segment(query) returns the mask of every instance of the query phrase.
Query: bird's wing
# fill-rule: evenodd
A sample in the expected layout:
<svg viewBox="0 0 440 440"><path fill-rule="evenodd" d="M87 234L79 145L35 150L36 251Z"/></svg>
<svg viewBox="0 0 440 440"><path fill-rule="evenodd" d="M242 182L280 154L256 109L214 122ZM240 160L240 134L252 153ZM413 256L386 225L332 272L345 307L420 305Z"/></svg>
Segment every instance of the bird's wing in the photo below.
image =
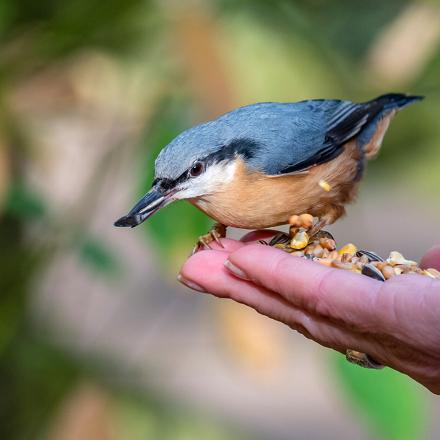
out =
<svg viewBox="0 0 440 440"><path fill-rule="evenodd" d="M292 154L291 162L279 167L274 175L284 175L290 173L300 173L315 165L321 164L336 158L343 150L344 144L359 135L359 147L362 148L363 144L368 142L374 132L378 122L389 112L406 106L416 101L423 99L423 97L394 93L389 93L364 103L354 103L349 101L329 100L316 100L306 101L296 104L306 107L301 113L303 120L302 125L307 128L302 130L302 136L294 138L290 150Z"/></svg>
<svg viewBox="0 0 440 440"><path fill-rule="evenodd" d="M236 144L243 140L252 141L254 148L250 151L246 162L249 168L263 172L267 175L274 176L305 172L309 168L329 161L337 157L343 150L343 145L354 138L358 138L360 148L369 141L374 132L377 124L388 112L408 105L422 97L399 94L388 94L364 103L354 103L350 101L332 100L311 100L294 103L259 103L237 109L220 117L218 121L226 127L231 138Z"/></svg>
<svg viewBox="0 0 440 440"><path fill-rule="evenodd" d="M318 102L316 114L309 116L311 119L322 118L319 124L311 124L310 139L304 139L303 148L295 148L296 153L302 152L302 154L296 154L291 163L287 164L278 171L278 175L301 172L313 166L327 162L337 157L343 150L343 145L355 137L379 115L384 111L384 103L378 100L374 100L363 104L359 104L346 101L330 101ZM320 144L311 146L310 142L312 140L320 142ZM318 108L321 106L328 107L320 111Z"/></svg>

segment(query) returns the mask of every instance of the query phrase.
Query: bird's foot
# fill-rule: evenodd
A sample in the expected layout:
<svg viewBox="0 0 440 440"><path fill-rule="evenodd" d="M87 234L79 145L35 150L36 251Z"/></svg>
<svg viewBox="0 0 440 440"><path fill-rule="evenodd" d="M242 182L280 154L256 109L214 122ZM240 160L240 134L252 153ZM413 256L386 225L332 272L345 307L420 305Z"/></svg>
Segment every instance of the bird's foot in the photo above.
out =
<svg viewBox="0 0 440 440"><path fill-rule="evenodd" d="M211 249L210 243L215 241L220 247L224 247L220 240L222 238L226 237L226 226L216 222L208 233L199 237L196 244L193 249L192 254L194 254L202 249Z"/></svg>
<svg viewBox="0 0 440 440"><path fill-rule="evenodd" d="M326 224L323 221L309 214L302 214L300 215L294 215L289 218L290 229L288 234L281 232L274 236L271 241L267 244L291 253L297 250L305 249L310 243L320 239L323 236L330 235L326 232L320 230Z"/></svg>

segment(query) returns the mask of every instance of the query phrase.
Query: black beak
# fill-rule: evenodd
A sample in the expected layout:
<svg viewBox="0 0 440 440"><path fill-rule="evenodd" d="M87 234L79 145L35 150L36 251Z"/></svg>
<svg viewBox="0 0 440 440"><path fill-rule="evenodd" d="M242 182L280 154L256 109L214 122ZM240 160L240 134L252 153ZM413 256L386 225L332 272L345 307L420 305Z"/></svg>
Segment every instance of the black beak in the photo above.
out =
<svg viewBox="0 0 440 440"><path fill-rule="evenodd" d="M169 199L159 190L154 187L142 198L138 201L128 214L115 221L114 226L121 227L134 227L142 223L166 204Z"/></svg>

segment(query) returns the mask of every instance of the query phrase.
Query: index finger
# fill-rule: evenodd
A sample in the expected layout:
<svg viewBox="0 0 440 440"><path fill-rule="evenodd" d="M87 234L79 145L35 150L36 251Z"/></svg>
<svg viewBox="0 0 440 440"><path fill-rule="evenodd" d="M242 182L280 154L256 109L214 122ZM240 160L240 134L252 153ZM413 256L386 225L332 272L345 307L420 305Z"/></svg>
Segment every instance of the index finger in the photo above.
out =
<svg viewBox="0 0 440 440"><path fill-rule="evenodd" d="M383 283L358 274L339 269L329 268L314 262L292 256L280 250L260 245L249 245L230 254L229 262L240 269L252 281L280 294L293 304L311 313L345 323L364 330L374 327L390 316L386 314L386 307L379 307L380 300L379 293Z"/></svg>

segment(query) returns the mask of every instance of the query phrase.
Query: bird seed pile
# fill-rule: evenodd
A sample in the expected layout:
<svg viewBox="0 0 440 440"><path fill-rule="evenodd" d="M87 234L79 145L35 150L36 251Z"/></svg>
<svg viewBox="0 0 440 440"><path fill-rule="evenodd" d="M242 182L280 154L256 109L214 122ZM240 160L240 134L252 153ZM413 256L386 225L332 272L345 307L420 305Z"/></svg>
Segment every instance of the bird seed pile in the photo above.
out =
<svg viewBox="0 0 440 440"><path fill-rule="evenodd" d="M365 275L378 280L384 281L400 274L415 273L434 278L440 278L440 272L433 268L425 269L420 268L416 262L406 259L400 252L392 251L387 259L383 258L371 251L359 250L355 245L350 243L338 249L333 236L328 232L320 231L309 238L308 231L316 221L310 214L304 214L300 216L293 216L289 219L290 227L290 234L278 234L268 244L285 251L294 256L301 257L312 260L329 267L347 270Z"/></svg>

